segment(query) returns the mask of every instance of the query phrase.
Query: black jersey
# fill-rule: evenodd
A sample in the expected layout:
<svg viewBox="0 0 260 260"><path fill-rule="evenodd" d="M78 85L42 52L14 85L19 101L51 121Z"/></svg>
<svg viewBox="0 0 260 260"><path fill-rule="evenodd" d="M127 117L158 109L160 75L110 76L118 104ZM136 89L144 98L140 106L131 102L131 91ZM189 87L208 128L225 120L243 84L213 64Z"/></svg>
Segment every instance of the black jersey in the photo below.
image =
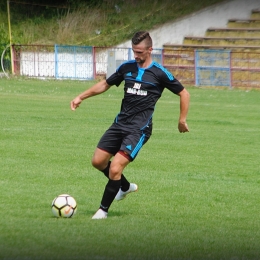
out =
<svg viewBox="0 0 260 260"><path fill-rule="evenodd" d="M166 68L156 62L152 62L148 68L140 68L135 60L124 63L118 67L117 71L106 80L110 86L114 85L119 86L123 80L125 81L124 90L124 97L121 104L121 110L115 119L115 122L121 126L131 129L143 129L152 123L152 117L156 103L161 96L164 88L166 88L175 94L177 94L182 91L184 87L182 85Z"/></svg>

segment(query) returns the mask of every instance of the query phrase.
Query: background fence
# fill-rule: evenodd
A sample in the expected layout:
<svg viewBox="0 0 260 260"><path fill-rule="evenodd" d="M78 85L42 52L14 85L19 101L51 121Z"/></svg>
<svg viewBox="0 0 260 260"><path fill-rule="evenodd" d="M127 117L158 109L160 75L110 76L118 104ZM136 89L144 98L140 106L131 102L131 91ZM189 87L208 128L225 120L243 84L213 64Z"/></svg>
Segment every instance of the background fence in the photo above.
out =
<svg viewBox="0 0 260 260"><path fill-rule="evenodd" d="M231 87L231 78L230 57L230 51L225 51L203 50L205 51L199 50L195 50L195 84L198 86L222 86Z"/></svg>
<svg viewBox="0 0 260 260"><path fill-rule="evenodd" d="M169 70L185 85L206 86L215 86L239 88L241 87L246 88L260 88L260 52L239 52L223 50L194 50L180 49L176 50L170 49L164 50L163 56L164 60L163 65Z"/></svg>
<svg viewBox="0 0 260 260"><path fill-rule="evenodd" d="M63 46L55 45L55 78L83 79L90 80L94 79L94 60L93 49L92 47L68 46Z"/></svg>
<svg viewBox="0 0 260 260"><path fill-rule="evenodd" d="M67 46L57 45L53 46L47 45L12 45L14 72L17 75L22 75L32 77L48 77L60 79L75 79L90 80L111 75L119 65L126 61L134 59L132 50L129 48L108 48L84 46ZM260 88L260 53L244 52L238 52L223 50L173 50L155 49L153 52L153 59L165 66L178 79L185 85L208 86L237 87L256 88Z"/></svg>

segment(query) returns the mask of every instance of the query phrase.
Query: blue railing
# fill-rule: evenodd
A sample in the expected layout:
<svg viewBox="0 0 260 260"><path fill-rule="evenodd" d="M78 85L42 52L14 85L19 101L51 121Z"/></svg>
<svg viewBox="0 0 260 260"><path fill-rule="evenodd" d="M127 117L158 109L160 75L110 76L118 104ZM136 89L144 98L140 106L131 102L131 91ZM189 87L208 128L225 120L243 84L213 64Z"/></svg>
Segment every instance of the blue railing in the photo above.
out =
<svg viewBox="0 0 260 260"><path fill-rule="evenodd" d="M195 50L195 81L197 86L226 86L231 87L231 77L230 60L231 62L230 55L230 51L222 50Z"/></svg>
<svg viewBox="0 0 260 260"><path fill-rule="evenodd" d="M90 80L94 79L94 60L93 47L85 46L67 46L55 45L55 78L60 79L64 78L65 79L81 79Z"/></svg>

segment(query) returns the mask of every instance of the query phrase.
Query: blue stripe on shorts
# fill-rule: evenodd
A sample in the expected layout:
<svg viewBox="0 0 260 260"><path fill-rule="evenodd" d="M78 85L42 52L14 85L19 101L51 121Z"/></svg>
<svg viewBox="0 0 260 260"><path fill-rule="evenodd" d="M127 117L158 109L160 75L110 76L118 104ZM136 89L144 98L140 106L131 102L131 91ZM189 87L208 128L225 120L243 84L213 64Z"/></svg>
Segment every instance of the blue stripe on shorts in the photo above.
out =
<svg viewBox="0 0 260 260"><path fill-rule="evenodd" d="M143 133L138 143L130 155L132 159L133 158L134 158L140 150L142 148L145 138L146 135L144 134Z"/></svg>

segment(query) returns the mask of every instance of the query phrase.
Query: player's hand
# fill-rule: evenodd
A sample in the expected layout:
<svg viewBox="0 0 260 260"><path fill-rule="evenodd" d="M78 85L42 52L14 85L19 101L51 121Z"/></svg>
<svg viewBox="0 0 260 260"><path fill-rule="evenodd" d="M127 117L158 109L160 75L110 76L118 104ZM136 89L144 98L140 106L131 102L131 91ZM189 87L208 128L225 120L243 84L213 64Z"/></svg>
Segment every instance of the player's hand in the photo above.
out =
<svg viewBox="0 0 260 260"><path fill-rule="evenodd" d="M190 132L189 131L188 126L186 122L179 121L178 128L180 133Z"/></svg>
<svg viewBox="0 0 260 260"><path fill-rule="evenodd" d="M73 110L73 111L77 108L78 108L82 101L83 100L78 97L77 97L73 100L72 100L70 104L71 110Z"/></svg>

